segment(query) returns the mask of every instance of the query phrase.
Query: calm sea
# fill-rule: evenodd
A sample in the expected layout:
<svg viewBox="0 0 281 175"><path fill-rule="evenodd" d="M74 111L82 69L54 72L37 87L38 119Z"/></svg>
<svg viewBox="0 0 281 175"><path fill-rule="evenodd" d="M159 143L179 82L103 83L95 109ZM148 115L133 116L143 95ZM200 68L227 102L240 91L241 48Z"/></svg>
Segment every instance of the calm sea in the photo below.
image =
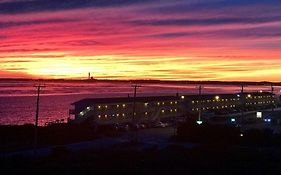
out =
<svg viewBox="0 0 281 175"><path fill-rule="evenodd" d="M41 82L46 86L42 91L40 105L39 124L43 125L47 122L64 119L66 120L69 116L68 112L72 102L85 98L112 97L126 97L129 95L133 96L133 89L130 83L94 82L66 82L62 81L60 82ZM36 88L33 86L38 84L36 81L0 81L0 124L3 125L7 124L18 125L29 123L34 123L36 104ZM194 94L198 93L198 85L174 84L164 84L143 84L138 90L138 96L167 95L176 95L176 93L183 94ZM210 94L211 93L235 93L240 91L240 86L209 85L204 85L202 93ZM245 91L255 91L262 90L267 91L271 88L267 86L249 86L245 87ZM280 93L280 87L275 88L277 93Z"/></svg>

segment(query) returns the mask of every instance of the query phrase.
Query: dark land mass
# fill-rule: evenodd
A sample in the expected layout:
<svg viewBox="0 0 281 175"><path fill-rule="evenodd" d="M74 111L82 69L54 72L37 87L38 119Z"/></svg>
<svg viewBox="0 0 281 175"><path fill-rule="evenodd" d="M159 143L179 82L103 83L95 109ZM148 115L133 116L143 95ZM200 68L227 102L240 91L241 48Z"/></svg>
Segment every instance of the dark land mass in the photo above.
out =
<svg viewBox="0 0 281 175"><path fill-rule="evenodd" d="M2 174L100 174L184 174L253 174L257 175L262 174L281 174L281 135L273 135L270 130L259 131L255 130L245 132L243 137L240 137L240 132L239 128L231 126L224 126L220 127L209 125L197 125L193 123L187 122L179 125L176 137L171 137L168 146L162 148L156 145L151 145L145 146L141 143L133 143L127 142L108 147L103 147L92 149L86 149L74 152L68 149L64 144L95 139L101 136L106 137L109 135L112 137L119 135L112 128L108 127L100 128L99 135L93 132L93 128L89 125L73 125L61 124L39 128L39 146L53 146L50 155L40 157L12 156L5 156L2 151L6 152L13 151L13 149L23 149L32 146L34 128L32 125L18 126L0 126L1 153L0 166ZM184 145L188 145L192 143L198 146L189 147Z"/></svg>
<svg viewBox="0 0 281 175"><path fill-rule="evenodd" d="M11 81L9 82L16 81L29 81L48 82L78 82L76 83L83 82L93 83L100 82L120 83L128 83L147 84L151 83L164 84L168 84L166 83L175 84L202 84L209 85L207 84L214 85L235 85L239 86L244 85L260 85L271 86L269 85L277 86L281 86L281 82L276 82L262 81L258 82L246 81L191 81L185 80L187 81L167 80L118 80L98 79L22 79L0 78L0 82L3 81Z"/></svg>

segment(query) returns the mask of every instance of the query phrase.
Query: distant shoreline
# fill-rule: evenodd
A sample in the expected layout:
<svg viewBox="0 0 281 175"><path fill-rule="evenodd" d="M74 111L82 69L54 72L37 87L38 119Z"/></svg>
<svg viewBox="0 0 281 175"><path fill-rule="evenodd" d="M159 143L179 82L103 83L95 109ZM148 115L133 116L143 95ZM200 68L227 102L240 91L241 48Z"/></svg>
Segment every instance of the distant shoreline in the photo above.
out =
<svg viewBox="0 0 281 175"><path fill-rule="evenodd" d="M272 85L275 86L281 86L281 82L275 82L263 81L259 82L245 81L200 81L180 80L132 80L119 80L99 79L51 79L34 79L14 78L0 78L0 82L3 81L33 81L52 82L86 82L90 83L103 82L107 82L126 83L134 83L141 84L141 83L145 84L156 83L160 84L162 83L164 84L168 83L177 84L208 84L217 85L215 84L222 85L261 85L268 86Z"/></svg>

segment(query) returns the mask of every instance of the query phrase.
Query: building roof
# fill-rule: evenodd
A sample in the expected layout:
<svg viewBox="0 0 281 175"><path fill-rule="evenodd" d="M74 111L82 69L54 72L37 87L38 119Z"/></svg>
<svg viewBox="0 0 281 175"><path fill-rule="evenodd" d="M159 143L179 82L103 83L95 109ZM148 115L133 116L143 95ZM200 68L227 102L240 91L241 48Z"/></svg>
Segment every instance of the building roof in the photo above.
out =
<svg viewBox="0 0 281 175"><path fill-rule="evenodd" d="M132 97L118 97L116 98L88 98L80 100L76 102L72 103L72 105L77 105L88 104L86 105L92 104L96 104L113 103L124 103L133 102L134 100L134 98ZM147 97L136 97L136 102L143 102L160 101L174 100L178 100L181 98L178 96L149 96Z"/></svg>
<svg viewBox="0 0 281 175"><path fill-rule="evenodd" d="M118 103L124 103L133 102L135 98L131 97L118 97L116 98L88 98L80 100L71 104L72 105L86 105L99 104ZM146 97L136 97L136 102L142 102L161 101L176 100L180 100L180 97L182 96L148 96ZM210 99L215 97L216 96L220 96L220 98L236 98L238 94L242 95L240 94L242 93L237 93L235 94L202 94L201 97L202 100L206 99ZM258 95L272 95L272 93L268 92L246 92L243 94L250 94L255 96ZM199 95L182 95L185 96L185 100L191 99L191 100L195 99L199 99Z"/></svg>

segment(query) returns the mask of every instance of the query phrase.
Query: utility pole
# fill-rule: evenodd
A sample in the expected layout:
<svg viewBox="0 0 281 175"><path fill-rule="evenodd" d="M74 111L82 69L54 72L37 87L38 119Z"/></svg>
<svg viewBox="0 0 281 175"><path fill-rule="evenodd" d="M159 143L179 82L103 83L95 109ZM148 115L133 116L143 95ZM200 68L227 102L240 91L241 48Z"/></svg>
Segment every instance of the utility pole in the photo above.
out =
<svg viewBox="0 0 281 175"><path fill-rule="evenodd" d="M242 108L242 114L241 112L242 116L242 122L241 123L245 122L244 121L244 116L245 104L245 100L246 98L244 94L244 84L242 84L241 87L241 98L240 96L241 100Z"/></svg>
<svg viewBox="0 0 281 175"><path fill-rule="evenodd" d="M272 82L271 84L271 96L275 95L274 94L274 88ZM272 107L272 111L273 113L274 109L275 104L273 102Z"/></svg>
<svg viewBox="0 0 281 175"><path fill-rule="evenodd" d="M199 90L198 88L199 96L199 108L198 119L197 123L200 124L202 123L201 117L202 109L202 87L203 86L199 85Z"/></svg>
<svg viewBox="0 0 281 175"><path fill-rule="evenodd" d="M131 86L134 88L133 106L133 110L132 123L133 127L138 127L134 125L136 125L136 98L137 88L141 87L142 86L136 84ZM132 142L137 142L138 140L137 132L137 128L135 128L135 131L133 135Z"/></svg>
<svg viewBox="0 0 281 175"><path fill-rule="evenodd" d="M33 86L37 88L37 96L36 111L35 125L34 130L34 153L35 157L37 155L37 151L38 137L38 124L39 110L40 94L41 88L47 87L45 86L40 84L35 86Z"/></svg>

